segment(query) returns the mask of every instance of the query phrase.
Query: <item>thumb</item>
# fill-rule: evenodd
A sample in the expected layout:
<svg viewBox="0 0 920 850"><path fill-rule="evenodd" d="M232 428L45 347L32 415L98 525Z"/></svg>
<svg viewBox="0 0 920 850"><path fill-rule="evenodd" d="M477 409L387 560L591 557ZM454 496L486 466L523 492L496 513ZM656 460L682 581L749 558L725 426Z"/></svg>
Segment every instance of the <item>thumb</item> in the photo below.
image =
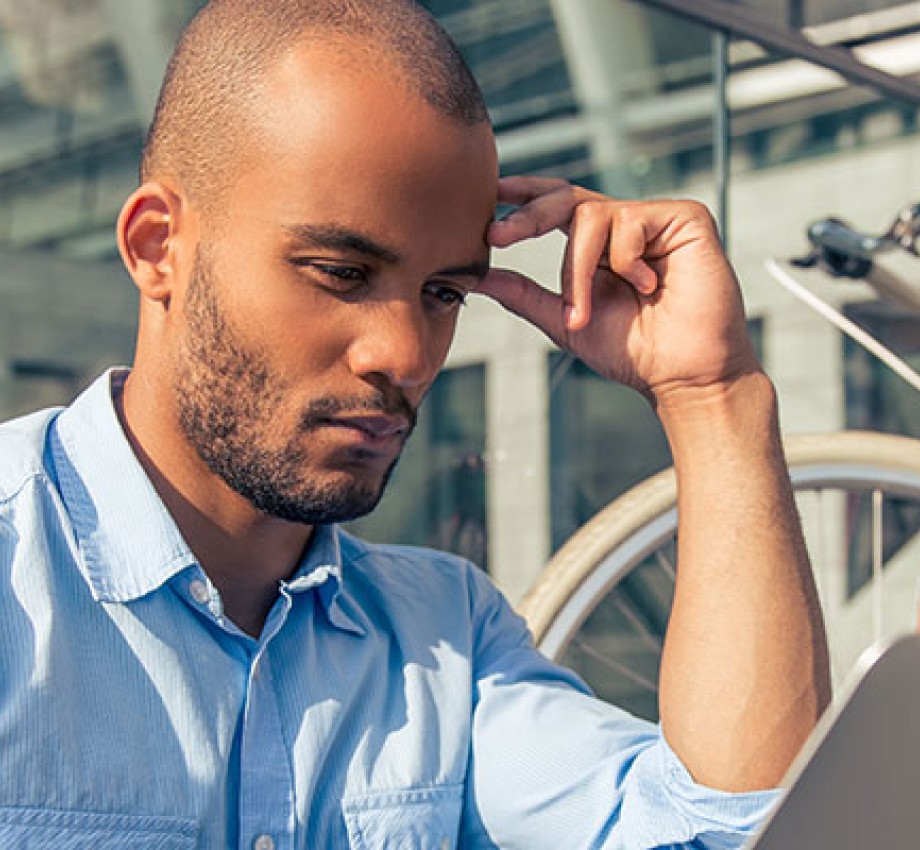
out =
<svg viewBox="0 0 920 850"><path fill-rule="evenodd" d="M493 268L477 286L476 292L487 296L500 304L506 309L539 329L559 346L565 334L565 315L566 307L560 295L547 289L528 277L515 271L507 269Z"/></svg>

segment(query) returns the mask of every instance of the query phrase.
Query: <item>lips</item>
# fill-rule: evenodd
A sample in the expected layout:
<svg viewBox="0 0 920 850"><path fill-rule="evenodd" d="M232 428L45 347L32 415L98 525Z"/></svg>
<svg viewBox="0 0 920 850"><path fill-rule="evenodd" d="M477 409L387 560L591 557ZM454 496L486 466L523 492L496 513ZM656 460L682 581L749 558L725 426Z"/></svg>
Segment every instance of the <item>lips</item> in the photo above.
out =
<svg viewBox="0 0 920 850"><path fill-rule="evenodd" d="M323 423L329 426L350 429L360 432L372 440L381 441L406 434L410 427L409 421L402 416L376 415L360 415L329 418Z"/></svg>

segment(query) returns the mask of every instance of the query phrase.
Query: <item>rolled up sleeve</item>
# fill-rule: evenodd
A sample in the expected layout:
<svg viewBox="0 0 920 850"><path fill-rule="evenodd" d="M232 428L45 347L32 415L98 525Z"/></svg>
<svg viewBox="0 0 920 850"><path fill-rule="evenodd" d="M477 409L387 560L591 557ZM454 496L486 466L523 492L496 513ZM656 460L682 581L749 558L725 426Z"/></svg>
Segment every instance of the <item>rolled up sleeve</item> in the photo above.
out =
<svg viewBox="0 0 920 850"><path fill-rule="evenodd" d="M776 803L778 791L729 794L696 784L667 743L660 727L593 698L578 677L546 660L533 646L525 625L497 593L478 583L473 599L479 637L471 755L462 846L514 848L616 848L622 850L689 847L722 850L741 848Z"/></svg>

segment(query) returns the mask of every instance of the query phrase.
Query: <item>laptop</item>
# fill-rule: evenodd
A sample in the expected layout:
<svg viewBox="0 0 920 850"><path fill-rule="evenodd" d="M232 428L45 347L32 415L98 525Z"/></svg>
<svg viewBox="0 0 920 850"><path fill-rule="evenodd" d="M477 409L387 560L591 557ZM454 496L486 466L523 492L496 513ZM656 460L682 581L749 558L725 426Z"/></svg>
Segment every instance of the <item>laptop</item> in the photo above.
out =
<svg viewBox="0 0 920 850"><path fill-rule="evenodd" d="M914 850L920 849L920 634L901 637L882 650L868 650L859 663L844 696L823 718L784 780L787 793L755 839L747 845L748 850Z"/></svg>

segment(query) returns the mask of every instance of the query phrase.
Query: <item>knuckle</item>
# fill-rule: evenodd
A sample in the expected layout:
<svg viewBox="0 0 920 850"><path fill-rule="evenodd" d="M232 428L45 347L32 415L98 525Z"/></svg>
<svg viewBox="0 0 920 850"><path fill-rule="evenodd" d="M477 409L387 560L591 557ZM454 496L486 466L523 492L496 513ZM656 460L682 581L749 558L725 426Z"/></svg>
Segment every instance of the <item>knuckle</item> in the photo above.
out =
<svg viewBox="0 0 920 850"><path fill-rule="evenodd" d="M577 209L582 199L579 193L579 188L564 180L560 180L555 191L571 206Z"/></svg>
<svg viewBox="0 0 920 850"><path fill-rule="evenodd" d="M637 214L631 205L620 205L614 212L614 218L617 223L621 225L627 225L637 220Z"/></svg>
<svg viewBox="0 0 920 850"><path fill-rule="evenodd" d="M692 200L681 201L681 205L684 209L687 216L711 228L715 229L715 219L709 207L700 201Z"/></svg>
<svg viewBox="0 0 920 850"><path fill-rule="evenodd" d="M591 200L583 200L576 205L573 211L573 221L577 224L583 224L592 223L603 220L606 216L606 206L603 202Z"/></svg>
<svg viewBox="0 0 920 850"><path fill-rule="evenodd" d="M573 190L572 184L563 178L553 177L551 178L547 178L547 187L553 191L569 191Z"/></svg>
<svg viewBox="0 0 920 850"><path fill-rule="evenodd" d="M528 230L526 234L527 238L536 238L542 235L550 226L549 220L547 214L534 211L536 212L528 218Z"/></svg>
<svg viewBox="0 0 920 850"><path fill-rule="evenodd" d="M634 206L630 204L624 204L617 207L613 212L613 219L614 227L618 229L626 229L641 224L642 218L641 212Z"/></svg>

